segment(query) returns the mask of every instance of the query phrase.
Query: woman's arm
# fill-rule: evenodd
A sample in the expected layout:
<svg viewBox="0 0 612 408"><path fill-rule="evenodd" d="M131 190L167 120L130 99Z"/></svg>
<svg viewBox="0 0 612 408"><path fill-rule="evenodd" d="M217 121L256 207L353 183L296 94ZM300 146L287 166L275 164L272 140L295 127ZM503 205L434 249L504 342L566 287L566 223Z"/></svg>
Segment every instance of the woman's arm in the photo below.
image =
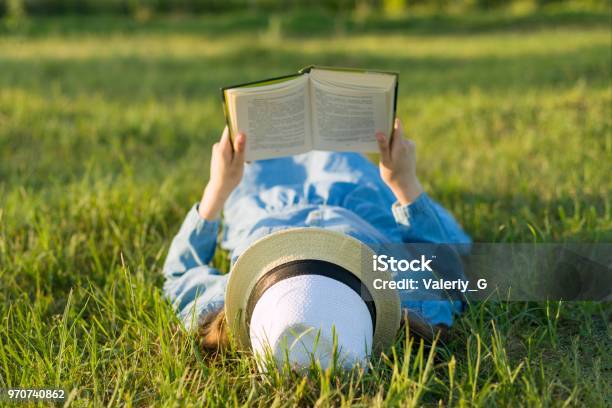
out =
<svg viewBox="0 0 612 408"><path fill-rule="evenodd" d="M380 151L380 173L383 180L390 188L398 200L393 207L393 213L402 233L402 241L407 242L425 242L438 243L469 244L471 240L448 211L434 201L424 192L416 174L416 147L414 141L403 138L403 131L400 121L396 118L393 135L390 144L382 132L376 135ZM462 252L462 248L457 248Z"/></svg>
<svg viewBox="0 0 612 408"><path fill-rule="evenodd" d="M450 252L446 251L446 245L438 248L440 255L436 260L438 264L437 271L447 277L463 275L461 260L453 253L466 254L469 250L470 238L461 228L449 212L431 199L424 191L416 175L416 147L414 141L404 139L400 120L395 120L393 136L390 144L381 132L376 135L379 146L381 158L379 166L381 177L393 192L397 200L392 209L404 242L425 242L437 244L456 244L449 246ZM410 330L420 336L432 339L437 331L444 335L452 323L454 313L460 312L463 306L461 301L407 301L402 301L405 313L413 315L407 317L411 324L417 323L415 331L413 326ZM428 322L432 322L434 326L430 328Z"/></svg>
<svg viewBox="0 0 612 408"><path fill-rule="evenodd" d="M243 172L245 139L244 135L239 135L233 148L226 128L219 142L213 146L211 161L210 178L199 204L194 206L187 215L178 233L173 239L164 266L164 274L165 278L164 291L166 295L174 304L181 319L187 328L192 328L201 316L218 309L223 305L227 277L214 268L208 265L212 260L216 246L220 212L226 199L240 181Z"/></svg>
<svg viewBox="0 0 612 408"><path fill-rule="evenodd" d="M228 197L241 181L244 169L244 158L246 143L246 136L240 132L235 139L233 148L229 135L228 127L226 127L219 142L215 143L212 148L212 152L210 170L210 179L204 191L199 208L199 213L201 217L207 220L214 220L219 218L221 210Z"/></svg>
<svg viewBox="0 0 612 408"><path fill-rule="evenodd" d="M164 293L172 302L180 318L187 328L195 327L195 323L201 315L218 308L223 304L226 280L227 278L209 264L214 254L219 223L218 220L207 221L198 214L198 205L194 205L187 215L178 233L174 238L171 245L165 262L163 271L165 276Z"/></svg>

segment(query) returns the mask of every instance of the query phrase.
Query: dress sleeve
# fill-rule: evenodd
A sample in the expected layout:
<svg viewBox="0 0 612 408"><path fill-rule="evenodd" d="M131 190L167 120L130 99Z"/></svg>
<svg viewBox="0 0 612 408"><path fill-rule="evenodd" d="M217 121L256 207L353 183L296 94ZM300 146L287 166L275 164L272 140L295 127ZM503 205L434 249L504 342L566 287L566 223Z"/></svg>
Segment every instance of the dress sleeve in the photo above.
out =
<svg viewBox="0 0 612 408"><path fill-rule="evenodd" d="M178 233L174 238L171 244L163 269L165 279L164 288L164 294L173 304L179 317L188 329L192 328L202 315L218 308L223 305L227 277L209 265L213 257L216 246L219 221L208 221L198 215L197 204L192 207L187 215Z"/></svg>
<svg viewBox="0 0 612 408"><path fill-rule="evenodd" d="M441 253L436 260L434 268L440 276L443 276L447 279L464 278L463 269L460 259L457 255L468 255L471 245L471 239L462 229L450 213L429 197L426 193L422 193L412 204L402 206L397 202L391 207L402 237L402 241L406 243L422 243L445 244L436 249ZM402 306L410 310L418 312L429 322L434 325L441 324L451 327L453 321L453 315L461 313L465 306L464 302L457 300L450 301L444 300L412 301L409 297L402 300Z"/></svg>
<svg viewBox="0 0 612 408"><path fill-rule="evenodd" d="M403 242L423 242L453 244L471 244L471 239L462 229L450 213L437 203L430 198L426 193L422 193L417 199L410 204L402 206L397 202L393 204L392 209L393 214L401 233ZM459 254L469 250L469 245L457 245L457 249L461 248L464 250L458 250Z"/></svg>

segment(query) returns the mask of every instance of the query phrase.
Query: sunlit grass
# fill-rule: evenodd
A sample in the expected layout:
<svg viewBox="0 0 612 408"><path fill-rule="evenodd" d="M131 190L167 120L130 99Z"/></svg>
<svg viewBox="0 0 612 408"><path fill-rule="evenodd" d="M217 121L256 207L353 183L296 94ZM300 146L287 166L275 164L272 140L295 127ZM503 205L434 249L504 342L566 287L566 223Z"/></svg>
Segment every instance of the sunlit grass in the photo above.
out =
<svg viewBox="0 0 612 408"><path fill-rule="evenodd" d="M446 405L610 405L610 305L551 303L474 304L456 326L452 342L428 349L399 335L397 345L365 372L258 376L253 359L234 350L204 361L162 297L160 269L170 240L191 204L197 200L208 177L209 148L224 127L218 87L293 71L311 63L400 70L399 115L418 148L418 171L428 192L449 207L476 241L546 242L551 241L610 242L612 235L610 158L612 154L611 27L578 24L464 33L435 32L435 24L423 31L360 32L280 37L269 36L265 25L220 33L184 31L180 20L165 23L164 32L86 31L80 34L6 35L0 38L0 373L0 387L62 386L79 405L115 405L131 401L137 405L250 403L400 405L438 404L441 399ZM218 252L214 262L226 270L228 260ZM75 22L48 20L61 28Z"/></svg>
<svg viewBox="0 0 612 408"><path fill-rule="evenodd" d="M297 50L304 55L317 57L321 53L323 42L325 51L338 53L353 52L374 56L411 58L440 57L462 59L489 57L527 56L566 53L587 47L607 46L609 42L609 31L601 27L582 29L570 27L566 29L537 31L528 36L519 32L505 32L459 36L450 34L432 35L405 35L393 33L384 36L385 47L381 47L381 34L359 34L339 36L328 38L270 37L264 29L250 37L239 34L212 35L144 33L137 35L111 33L107 36L89 35L67 37L53 34L24 42L22 38L11 37L0 39L0 51L3 57L15 60L34 60L42 58L53 60L78 60L96 58L137 57L141 59L192 59L196 57L220 57L233 54L238 50L252 46L267 47L273 46L275 50L290 52Z"/></svg>

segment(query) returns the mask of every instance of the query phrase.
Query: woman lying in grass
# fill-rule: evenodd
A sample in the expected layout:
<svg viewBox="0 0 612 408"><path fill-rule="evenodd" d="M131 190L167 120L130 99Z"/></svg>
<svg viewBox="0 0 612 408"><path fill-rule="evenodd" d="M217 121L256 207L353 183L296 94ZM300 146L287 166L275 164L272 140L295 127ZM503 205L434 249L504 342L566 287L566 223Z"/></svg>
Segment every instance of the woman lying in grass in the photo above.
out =
<svg viewBox="0 0 612 408"><path fill-rule="evenodd" d="M362 256L370 256L372 246L395 242L469 243L469 239L449 213L425 194L416 175L415 143L403 138L401 123L396 119L392 140L380 133L376 134L380 153L379 169L360 153L317 152L244 164L246 136L240 133L232 146L227 129L212 149L210 177L200 202L191 209L170 248L164 268L166 280L164 289L187 328L194 330L203 349L216 350L228 344L230 331L241 345L261 354L270 353L279 362L288 360L294 366L307 366L313 357L324 367L330 364L334 350L341 350L344 366L363 362L371 353L393 342L402 315L409 316L411 331L429 339L452 324L454 314L460 312L461 302L446 300L418 301L391 291L375 291L362 270ZM230 273L225 275L209 265L215 250L222 208L224 213L223 248L229 250L232 265Z"/></svg>

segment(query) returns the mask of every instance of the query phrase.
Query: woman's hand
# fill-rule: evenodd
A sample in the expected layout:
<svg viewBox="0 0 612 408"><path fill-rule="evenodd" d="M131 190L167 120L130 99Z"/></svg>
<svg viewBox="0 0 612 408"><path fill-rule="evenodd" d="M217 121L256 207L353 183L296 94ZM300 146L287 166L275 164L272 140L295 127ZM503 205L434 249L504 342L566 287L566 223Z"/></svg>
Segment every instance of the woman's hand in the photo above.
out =
<svg viewBox="0 0 612 408"><path fill-rule="evenodd" d="M379 164L380 174L384 182L389 186L401 205L407 205L414 201L423 191L422 187L416 175L416 149L414 141L403 138L403 131L400 121L397 117L394 123L393 136L390 144L387 137L379 131L376 136L380 152L380 162Z"/></svg>
<svg viewBox="0 0 612 408"><path fill-rule="evenodd" d="M204 191L199 207L199 213L202 218L209 220L213 220L218 218L225 202L231 193L240 182L243 174L244 164L244 155L246 142L246 138L244 134L238 134L235 139L233 149L230 140L228 128L226 127L223 132L221 140L213 145L212 152L210 170L210 179Z"/></svg>

